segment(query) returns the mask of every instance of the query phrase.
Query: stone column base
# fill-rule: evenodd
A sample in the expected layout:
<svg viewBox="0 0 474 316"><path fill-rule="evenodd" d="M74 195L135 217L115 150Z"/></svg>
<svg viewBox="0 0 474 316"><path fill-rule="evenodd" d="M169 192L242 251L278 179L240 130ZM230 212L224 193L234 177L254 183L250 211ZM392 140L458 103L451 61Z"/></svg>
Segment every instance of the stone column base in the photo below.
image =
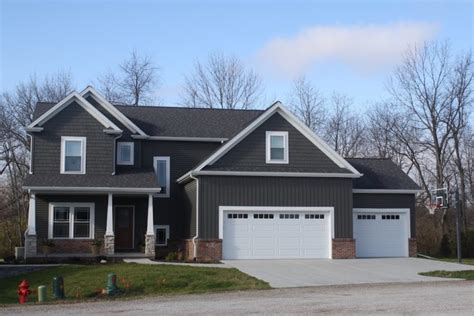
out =
<svg viewBox="0 0 474 316"><path fill-rule="evenodd" d="M336 238L332 240L332 258L335 259L352 259L356 257L355 244L355 239L349 238Z"/></svg>
<svg viewBox="0 0 474 316"><path fill-rule="evenodd" d="M155 235L145 235L145 255L155 258L155 249L156 239Z"/></svg>
<svg viewBox="0 0 474 316"><path fill-rule="evenodd" d="M194 257L194 247L192 239L188 239L185 243L185 257L186 261L206 262L208 263L215 262L219 262L222 258L222 239L199 239L195 240L195 244L197 249L197 258Z"/></svg>
<svg viewBox="0 0 474 316"><path fill-rule="evenodd" d="M35 235L30 235L26 234L25 237L25 258L37 256L37 236Z"/></svg>
<svg viewBox="0 0 474 316"><path fill-rule="evenodd" d="M114 243L115 237L112 235L105 235L104 238L104 254L107 255L113 255L115 251Z"/></svg>
<svg viewBox="0 0 474 316"><path fill-rule="evenodd" d="M416 257L417 255L417 243L416 238L409 238L408 242L409 244L409 257Z"/></svg>

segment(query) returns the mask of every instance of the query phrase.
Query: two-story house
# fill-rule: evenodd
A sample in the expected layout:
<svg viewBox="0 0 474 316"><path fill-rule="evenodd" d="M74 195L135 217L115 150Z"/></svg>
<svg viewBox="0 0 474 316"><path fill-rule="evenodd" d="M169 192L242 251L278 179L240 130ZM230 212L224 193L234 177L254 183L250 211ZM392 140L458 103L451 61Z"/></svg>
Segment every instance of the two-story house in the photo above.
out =
<svg viewBox="0 0 474 316"><path fill-rule="evenodd" d="M90 86L80 93L74 92L57 104L38 103L34 115L34 121L25 129L31 137L31 167L23 187L31 192L25 245L26 257L44 257L39 243L46 239L53 240L55 256L90 256L90 241L102 238L104 256L125 256L143 251L143 255L151 257L181 248L187 260L214 261L222 259L281 258L334 258L410 256L416 252L415 231L415 195L419 187L389 159L344 159L309 129L278 101L265 110L237 110L113 105Z"/></svg>

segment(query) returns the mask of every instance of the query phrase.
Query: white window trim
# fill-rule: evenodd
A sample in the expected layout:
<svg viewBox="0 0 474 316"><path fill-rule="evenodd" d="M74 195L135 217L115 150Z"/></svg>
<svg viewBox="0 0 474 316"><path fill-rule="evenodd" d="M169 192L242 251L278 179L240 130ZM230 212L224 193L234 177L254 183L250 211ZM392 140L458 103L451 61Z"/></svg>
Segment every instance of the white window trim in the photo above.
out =
<svg viewBox="0 0 474 316"><path fill-rule="evenodd" d="M267 131L266 134L266 163L269 164L288 164L289 162L289 155L288 136L288 132L286 131ZM272 136L283 136L284 138L284 159L280 160L271 159L271 141L270 141Z"/></svg>
<svg viewBox="0 0 474 316"><path fill-rule="evenodd" d="M117 165L134 165L134 142L117 142ZM131 158L130 161L125 161L121 160L120 149L121 146L130 146L131 155L130 158Z"/></svg>
<svg viewBox="0 0 474 316"><path fill-rule="evenodd" d="M60 173L63 174L86 174L86 146L87 138L85 137L66 136L62 136L61 138L60 163ZM81 171L65 171L65 145L66 141L81 141Z"/></svg>
<svg viewBox="0 0 474 316"><path fill-rule="evenodd" d="M94 239L95 219L95 207L94 203L75 203L63 202L59 203L53 202L55 203L49 203L48 229L48 239ZM89 233L89 237L74 237L74 209L77 207L90 207L90 216L89 218L90 222ZM53 237L54 210L54 207L69 207L69 237Z"/></svg>
<svg viewBox="0 0 474 316"><path fill-rule="evenodd" d="M168 156L157 156L153 157L153 166L155 174L156 176L157 170L156 171L157 161L161 160L166 161L167 165L167 171L166 169L167 175L167 180L166 187L167 189L165 193L157 193L154 195L155 197L168 198L170 195L170 168L171 170L170 161L170 157Z"/></svg>
<svg viewBox="0 0 474 316"><path fill-rule="evenodd" d="M154 225L154 231L156 240L155 244L157 245L155 246L167 246L167 243L170 237L170 229L169 225ZM164 244L159 244L158 242L156 230L158 229L165 229L166 233L166 240Z"/></svg>

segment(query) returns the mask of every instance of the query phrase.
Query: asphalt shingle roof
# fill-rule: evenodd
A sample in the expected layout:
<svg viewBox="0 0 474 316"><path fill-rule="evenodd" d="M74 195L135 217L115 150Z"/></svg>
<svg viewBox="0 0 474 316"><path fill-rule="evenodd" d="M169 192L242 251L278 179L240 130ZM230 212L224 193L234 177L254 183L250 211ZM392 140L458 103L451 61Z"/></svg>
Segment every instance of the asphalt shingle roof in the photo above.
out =
<svg viewBox="0 0 474 316"><path fill-rule="evenodd" d="M378 158L346 158L347 161L363 175L361 178L354 179L353 186L356 189L389 189L412 190L416 190L420 187L406 174L390 159Z"/></svg>
<svg viewBox="0 0 474 316"><path fill-rule="evenodd" d="M105 187L128 188L158 188L155 178L154 170L146 170L144 171L124 172L114 175L103 175L87 174L87 176L82 175L64 174L28 174L23 185L27 187L33 187L37 186L44 187L88 187Z"/></svg>

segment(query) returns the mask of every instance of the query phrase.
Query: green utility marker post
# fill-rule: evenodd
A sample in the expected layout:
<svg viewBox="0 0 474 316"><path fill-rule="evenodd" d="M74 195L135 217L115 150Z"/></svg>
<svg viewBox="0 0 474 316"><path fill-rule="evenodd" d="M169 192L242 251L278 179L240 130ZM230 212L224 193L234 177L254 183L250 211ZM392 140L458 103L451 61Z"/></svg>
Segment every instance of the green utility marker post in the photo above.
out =
<svg viewBox="0 0 474 316"><path fill-rule="evenodd" d="M117 293L118 289L116 283L116 274L114 273L109 273L107 279L107 286L106 291L108 295L113 295Z"/></svg>
<svg viewBox="0 0 474 316"><path fill-rule="evenodd" d="M46 294L47 294L46 290L46 286L43 285L38 287L38 302L44 302L46 299Z"/></svg>
<svg viewBox="0 0 474 316"><path fill-rule="evenodd" d="M60 276L55 276L53 279L53 288L52 286L53 291L53 295L54 299L64 299L65 295L64 294L64 282L62 277Z"/></svg>

